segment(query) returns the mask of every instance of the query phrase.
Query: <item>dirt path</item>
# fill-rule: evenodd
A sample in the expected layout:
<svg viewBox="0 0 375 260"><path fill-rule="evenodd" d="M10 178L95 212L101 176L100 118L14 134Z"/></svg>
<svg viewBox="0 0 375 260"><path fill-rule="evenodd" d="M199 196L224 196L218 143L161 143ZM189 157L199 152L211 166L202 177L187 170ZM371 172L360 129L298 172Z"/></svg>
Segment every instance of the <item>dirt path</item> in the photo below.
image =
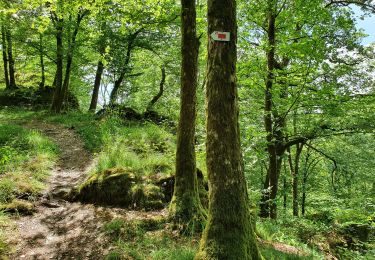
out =
<svg viewBox="0 0 375 260"><path fill-rule="evenodd" d="M14 253L8 257L12 259L91 259L102 259L111 250L108 239L103 230L103 224L119 216L129 219L147 218L153 212L135 212L122 209L99 207L78 203L71 203L62 199L72 188L85 178L86 172L92 164L92 156L85 150L82 142L72 130L56 125L38 122L28 122L25 127L39 130L56 142L61 151L61 156L48 182L48 188L40 200L36 202L36 213L31 216L23 216L15 219L16 229L10 242L15 248Z"/></svg>

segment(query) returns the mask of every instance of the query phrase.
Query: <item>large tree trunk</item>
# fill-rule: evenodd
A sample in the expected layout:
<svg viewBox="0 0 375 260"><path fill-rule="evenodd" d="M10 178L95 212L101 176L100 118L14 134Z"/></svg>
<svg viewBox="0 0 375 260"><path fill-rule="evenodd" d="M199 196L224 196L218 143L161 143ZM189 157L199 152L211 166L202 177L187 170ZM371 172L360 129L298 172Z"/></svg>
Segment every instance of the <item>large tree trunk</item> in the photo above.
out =
<svg viewBox="0 0 375 260"><path fill-rule="evenodd" d="M14 89L17 88L15 78L15 67L14 69L15 64L13 56L12 40L11 31L8 29L6 29L7 48L8 54L9 75L9 87L10 89Z"/></svg>
<svg viewBox="0 0 375 260"><path fill-rule="evenodd" d="M101 81L102 76L104 69L104 65L102 61L100 59L98 62L95 79L91 101L89 111L91 111L95 112L95 111L97 107L99 92Z"/></svg>
<svg viewBox="0 0 375 260"><path fill-rule="evenodd" d="M6 37L6 29L4 24L3 23L1 27L2 45L2 51L3 61L4 73L4 77L5 81L6 89L9 89L10 87L9 77L8 66L7 48Z"/></svg>
<svg viewBox="0 0 375 260"><path fill-rule="evenodd" d="M208 0L208 33L210 34L216 31L225 31L230 32L230 42L220 42L209 40L208 47L207 86L206 94L207 114L207 128L206 157L209 185L209 211L207 223L201 239L200 246L196 259L239 259L243 260L252 259L261 259L256 242L253 228L246 182L243 170L243 162L240 144L240 132L238 122L238 102L236 82L236 41L237 37L236 12L236 4L234 0Z"/></svg>
<svg viewBox="0 0 375 260"><path fill-rule="evenodd" d="M56 66L55 83L55 87L54 96L53 98L51 110L56 113L60 113L62 107L63 101L62 87L63 81L63 27L62 20L58 20L56 23Z"/></svg>
<svg viewBox="0 0 375 260"><path fill-rule="evenodd" d="M177 137L176 167L174 192L170 207L170 216L175 223L183 226L182 228L189 232L202 231L203 223L205 219L204 211L200 202L196 169L195 146L196 101L197 76L198 70L198 59L199 41L196 36L196 15L195 0L181 0L182 7L181 10L181 21L182 45L181 52L182 56L181 77L180 117L178 126ZM194 228L199 230L190 230Z"/></svg>

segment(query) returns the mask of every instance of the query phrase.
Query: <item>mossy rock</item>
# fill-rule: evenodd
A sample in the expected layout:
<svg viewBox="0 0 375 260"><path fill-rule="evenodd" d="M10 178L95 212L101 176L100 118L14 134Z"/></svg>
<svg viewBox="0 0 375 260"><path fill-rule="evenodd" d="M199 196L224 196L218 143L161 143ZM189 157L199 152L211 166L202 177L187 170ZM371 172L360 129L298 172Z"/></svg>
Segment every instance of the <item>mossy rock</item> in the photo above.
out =
<svg viewBox="0 0 375 260"><path fill-rule="evenodd" d="M125 169L121 168L112 168L92 176L77 189L73 194L73 200L76 200L87 203L92 203L102 205L116 206L120 207L151 210L156 209L160 209L164 207L164 195L159 187L145 180L136 177L136 176Z"/></svg>
<svg viewBox="0 0 375 260"><path fill-rule="evenodd" d="M164 207L163 201L164 197L164 195L161 191L160 187L157 186L153 184L149 184L141 183L133 186L131 191L132 193L133 207L136 208L140 208L148 210L156 209L160 209Z"/></svg>
<svg viewBox="0 0 375 260"><path fill-rule="evenodd" d="M110 205L124 207L128 207L132 202L131 191L130 193L131 188L136 181L136 178L134 174L128 172L124 169L120 168L113 168L100 173L96 174L92 176L85 182L79 187L74 197L75 200L77 200L88 203L93 203L103 205Z"/></svg>
<svg viewBox="0 0 375 260"><path fill-rule="evenodd" d="M16 199L15 198L12 202L5 204L0 204L0 211L3 211L9 213L14 213L24 215L31 215L35 212L35 208L34 204L28 201Z"/></svg>
<svg viewBox="0 0 375 260"><path fill-rule="evenodd" d="M357 240L364 243L369 241L371 233L372 228L370 224L364 223L347 223L342 226L342 227L340 231L344 236L347 240L349 246L350 245L352 244Z"/></svg>

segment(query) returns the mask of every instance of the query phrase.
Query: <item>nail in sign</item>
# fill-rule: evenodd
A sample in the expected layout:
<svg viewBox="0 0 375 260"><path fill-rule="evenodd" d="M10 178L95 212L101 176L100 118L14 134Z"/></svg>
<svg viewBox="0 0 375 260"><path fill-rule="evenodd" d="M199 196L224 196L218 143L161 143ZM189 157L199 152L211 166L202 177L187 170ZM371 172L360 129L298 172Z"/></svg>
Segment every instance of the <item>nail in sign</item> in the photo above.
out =
<svg viewBox="0 0 375 260"><path fill-rule="evenodd" d="M214 31L211 35L211 39L215 41L230 41L230 32L224 32Z"/></svg>

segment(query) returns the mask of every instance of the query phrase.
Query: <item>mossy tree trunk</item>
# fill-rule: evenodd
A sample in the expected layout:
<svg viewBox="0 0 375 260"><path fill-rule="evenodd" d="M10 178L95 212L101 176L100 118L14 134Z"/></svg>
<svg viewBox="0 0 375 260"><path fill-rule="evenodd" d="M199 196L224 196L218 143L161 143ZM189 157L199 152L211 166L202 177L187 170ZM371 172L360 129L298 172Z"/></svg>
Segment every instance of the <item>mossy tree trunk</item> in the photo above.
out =
<svg viewBox="0 0 375 260"><path fill-rule="evenodd" d="M181 19L182 46L181 51L182 56L181 77L180 117L179 121L177 137L176 168L174 194L170 206L170 216L174 222L184 229L190 232L198 231L202 231L203 223L205 219L204 211L200 202L196 169L195 146L196 101L197 76L198 68L198 59L199 41L196 36L196 13L195 0L182 0Z"/></svg>
<svg viewBox="0 0 375 260"><path fill-rule="evenodd" d="M216 31L230 32L230 42L220 42L209 40L208 47L208 66L206 98L207 110L207 130L206 157L209 185L209 203L208 220L200 244L200 248L195 259L239 259L243 260L250 259L261 259L256 242L252 223L246 184L243 169L243 162L240 144L240 132L238 122L238 106L236 80L236 41L237 37L236 24L236 4L234 0L208 0L208 33L210 34Z"/></svg>
<svg viewBox="0 0 375 260"><path fill-rule="evenodd" d="M10 87L9 79L8 64L7 48L6 37L6 29L4 23L5 23L3 19L2 23L3 23L1 27L2 45L3 66L4 70L4 76L6 89L9 89Z"/></svg>

